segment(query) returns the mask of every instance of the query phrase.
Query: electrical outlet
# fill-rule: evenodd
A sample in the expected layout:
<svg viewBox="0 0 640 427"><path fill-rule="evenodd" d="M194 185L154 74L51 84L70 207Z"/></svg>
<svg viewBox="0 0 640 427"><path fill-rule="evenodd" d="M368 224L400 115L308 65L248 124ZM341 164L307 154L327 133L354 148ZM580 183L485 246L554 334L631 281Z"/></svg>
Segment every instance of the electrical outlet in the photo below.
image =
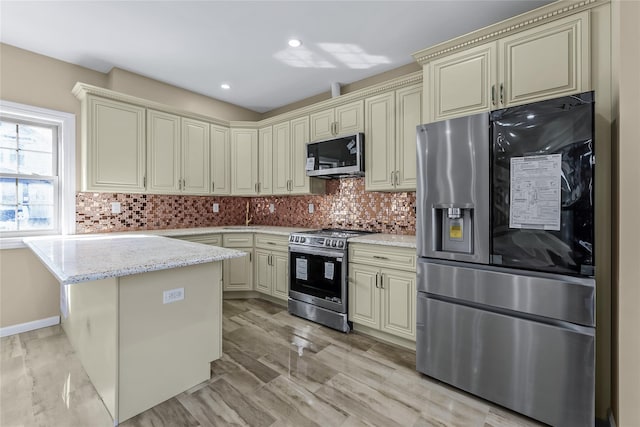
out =
<svg viewBox="0 0 640 427"><path fill-rule="evenodd" d="M218 213L219 211L219 204L217 203L213 203L213 204L212 208L214 213Z"/></svg>
<svg viewBox="0 0 640 427"><path fill-rule="evenodd" d="M121 203L119 202L111 202L111 213L113 214L117 214L121 213Z"/></svg>
<svg viewBox="0 0 640 427"><path fill-rule="evenodd" d="M269 211L270 213L274 213L275 211L275 207L273 203L272 202L269 206Z"/></svg>
<svg viewBox="0 0 640 427"><path fill-rule="evenodd" d="M184 288L177 288L169 290L163 291L163 304L173 303L174 302L179 301L184 299Z"/></svg>
<svg viewBox="0 0 640 427"><path fill-rule="evenodd" d="M310 213L314 213L314 205L313 203L309 203L308 208L308 212Z"/></svg>

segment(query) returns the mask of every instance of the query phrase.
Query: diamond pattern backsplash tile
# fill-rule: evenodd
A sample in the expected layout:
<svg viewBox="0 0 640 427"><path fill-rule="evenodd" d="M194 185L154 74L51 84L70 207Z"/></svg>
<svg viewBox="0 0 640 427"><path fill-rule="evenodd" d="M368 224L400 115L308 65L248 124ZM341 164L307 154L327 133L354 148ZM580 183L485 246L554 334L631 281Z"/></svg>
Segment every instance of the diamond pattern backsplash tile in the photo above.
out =
<svg viewBox="0 0 640 427"><path fill-rule="evenodd" d="M234 225L244 225L247 200L250 204L250 213L253 225L265 225L316 228L328 227L367 230L395 234L415 234L415 192L365 192L363 177L327 181L325 195L287 196L270 196L247 198L233 197L131 194L109 193L77 193L76 198L76 223L77 233L94 233L120 231L148 230ZM121 214L111 214L111 202L121 202ZM214 213L212 207L213 203L219 203L219 213ZM314 212L309 214L309 204L313 204ZM274 205L274 212L270 213L270 204Z"/></svg>

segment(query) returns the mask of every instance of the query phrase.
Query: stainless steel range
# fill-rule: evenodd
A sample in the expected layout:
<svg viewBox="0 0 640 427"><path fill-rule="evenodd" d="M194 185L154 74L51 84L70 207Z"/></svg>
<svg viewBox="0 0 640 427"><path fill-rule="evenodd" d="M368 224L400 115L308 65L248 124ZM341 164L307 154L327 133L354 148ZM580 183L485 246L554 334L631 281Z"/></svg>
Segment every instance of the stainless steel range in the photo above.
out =
<svg viewBox="0 0 640 427"><path fill-rule="evenodd" d="M290 286L288 304L289 313L347 333L352 329L347 317L348 287L347 277L348 273L348 238L370 233L352 230L328 229L292 233L289 239L289 252Z"/></svg>

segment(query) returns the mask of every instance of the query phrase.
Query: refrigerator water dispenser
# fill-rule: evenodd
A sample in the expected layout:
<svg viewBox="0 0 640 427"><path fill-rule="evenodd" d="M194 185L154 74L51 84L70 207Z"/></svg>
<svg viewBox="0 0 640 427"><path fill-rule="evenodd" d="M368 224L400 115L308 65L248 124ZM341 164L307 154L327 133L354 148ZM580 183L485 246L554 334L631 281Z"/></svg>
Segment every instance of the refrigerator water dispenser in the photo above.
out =
<svg viewBox="0 0 640 427"><path fill-rule="evenodd" d="M434 230L437 237L434 242L436 246L433 250L441 252L451 252L472 254L474 249L473 246L473 208L459 207L440 207L434 208L434 215L436 219L433 225L440 230Z"/></svg>

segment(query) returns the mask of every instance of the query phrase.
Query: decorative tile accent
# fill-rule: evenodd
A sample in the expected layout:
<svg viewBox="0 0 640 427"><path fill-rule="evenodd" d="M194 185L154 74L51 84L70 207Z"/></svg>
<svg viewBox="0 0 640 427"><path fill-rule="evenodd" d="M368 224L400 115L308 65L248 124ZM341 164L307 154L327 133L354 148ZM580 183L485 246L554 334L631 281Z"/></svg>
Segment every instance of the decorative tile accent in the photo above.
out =
<svg viewBox="0 0 640 427"><path fill-rule="evenodd" d="M253 225L262 225L319 228L328 227L367 230L393 234L415 234L415 192L399 192L389 193L364 191L364 177L326 181L326 194L299 196L271 196L247 198L234 197L163 195L104 193L77 193L76 198L76 223L77 233L92 233L122 231L189 228L245 224L246 201L249 201ZM111 213L111 202L120 202L122 211L119 215ZM219 213L212 213L212 203L220 203ZM269 206L273 202L275 209L274 213L269 213ZM311 202L314 206L314 213L310 214L308 208Z"/></svg>

